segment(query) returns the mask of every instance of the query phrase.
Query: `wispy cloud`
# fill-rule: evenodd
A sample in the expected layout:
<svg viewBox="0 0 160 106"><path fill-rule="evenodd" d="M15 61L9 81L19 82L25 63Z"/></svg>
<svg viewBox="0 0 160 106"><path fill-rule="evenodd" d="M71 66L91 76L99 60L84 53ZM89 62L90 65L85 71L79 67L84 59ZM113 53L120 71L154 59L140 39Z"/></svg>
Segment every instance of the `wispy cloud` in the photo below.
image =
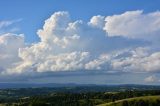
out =
<svg viewBox="0 0 160 106"><path fill-rule="evenodd" d="M0 34L11 32L16 32L20 30L21 29L15 26L17 25L14 25L22 21L22 19L17 19L15 20L4 20L0 21Z"/></svg>
<svg viewBox="0 0 160 106"><path fill-rule="evenodd" d="M0 29L3 28L7 27L15 23L22 21L22 19L18 19L16 20L8 20L0 21Z"/></svg>

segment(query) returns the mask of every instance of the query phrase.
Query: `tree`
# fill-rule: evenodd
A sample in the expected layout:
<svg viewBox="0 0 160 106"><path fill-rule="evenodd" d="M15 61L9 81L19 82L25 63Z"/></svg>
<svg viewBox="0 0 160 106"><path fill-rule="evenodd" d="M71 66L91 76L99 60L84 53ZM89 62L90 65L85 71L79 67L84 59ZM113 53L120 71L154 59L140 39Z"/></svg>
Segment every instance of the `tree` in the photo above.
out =
<svg viewBox="0 0 160 106"><path fill-rule="evenodd" d="M128 101L123 101L122 104L122 106L129 106L128 103Z"/></svg>

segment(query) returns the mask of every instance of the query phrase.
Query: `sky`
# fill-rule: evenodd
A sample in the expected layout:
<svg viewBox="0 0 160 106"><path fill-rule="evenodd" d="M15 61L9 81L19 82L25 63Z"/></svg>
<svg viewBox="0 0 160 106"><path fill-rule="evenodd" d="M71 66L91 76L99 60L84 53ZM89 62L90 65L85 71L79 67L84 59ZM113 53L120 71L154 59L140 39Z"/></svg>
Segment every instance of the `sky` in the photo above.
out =
<svg viewBox="0 0 160 106"><path fill-rule="evenodd" d="M66 0L1 0L0 3L0 75L0 82L4 82L45 83L66 83L89 84L150 84L159 85L160 83L160 39L160 0L123 0L119 1L115 0Z"/></svg>

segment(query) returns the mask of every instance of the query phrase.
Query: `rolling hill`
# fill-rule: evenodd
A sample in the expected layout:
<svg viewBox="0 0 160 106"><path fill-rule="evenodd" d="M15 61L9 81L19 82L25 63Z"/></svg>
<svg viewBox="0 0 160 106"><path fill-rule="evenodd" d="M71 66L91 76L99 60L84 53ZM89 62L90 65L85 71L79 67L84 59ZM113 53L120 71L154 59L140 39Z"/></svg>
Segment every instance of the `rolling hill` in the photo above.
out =
<svg viewBox="0 0 160 106"><path fill-rule="evenodd" d="M129 98L121 100L118 100L114 102L106 103L98 105L96 106L160 106L160 96L143 96L141 97Z"/></svg>

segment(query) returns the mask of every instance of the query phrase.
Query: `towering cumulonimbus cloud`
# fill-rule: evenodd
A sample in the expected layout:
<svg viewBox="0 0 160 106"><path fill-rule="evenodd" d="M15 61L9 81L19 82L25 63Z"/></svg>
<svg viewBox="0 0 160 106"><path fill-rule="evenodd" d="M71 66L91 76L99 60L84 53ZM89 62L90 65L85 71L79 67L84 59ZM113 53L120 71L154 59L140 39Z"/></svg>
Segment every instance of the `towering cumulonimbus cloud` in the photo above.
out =
<svg viewBox="0 0 160 106"><path fill-rule="evenodd" d="M77 51L78 47L72 50L73 45L78 45L77 43L80 38L80 34L79 34L82 29L77 26L83 26L83 22L82 24L81 21L71 22L70 19L68 12L57 12L54 14L48 19L45 22L43 29L38 30L37 34L38 34L41 40L39 43L33 44L30 46L25 48L21 48L19 51L19 57L23 60L14 68L9 70L8 73L18 72L19 73L24 72L30 70L38 72L53 71L63 71L76 70L83 69L84 65L87 60L89 56L89 52L83 51Z"/></svg>
<svg viewBox="0 0 160 106"><path fill-rule="evenodd" d="M8 34L0 35L0 68L2 74L20 74L34 72L39 73L48 72L71 71L81 70L85 71L90 70L102 70L110 72L149 72L159 72L160 56L159 49L154 50L149 47L151 46L144 47L144 45L140 45L136 46L132 42L130 45L134 46L129 46L130 42L126 44L121 43L128 40L135 42L136 38L142 42L146 40L152 43L155 38L159 38L158 32L160 31L160 22L159 18L160 16L160 12L155 12L144 14L143 15L143 11L138 10L136 11L128 11L124 13L119 15L107 16L102 16L98 15L91 18L89 22L85 22L81 20L72 21L68 12L63 11L55 13L45 21L43 28L38 30L37 33L40 38L39 42L28 45L25 44L23 35ZM112 50L109 50L109 47L112 47ZM115 44L118 47L114 47ZM152 39L147 39L151 37Z"/></svg>

